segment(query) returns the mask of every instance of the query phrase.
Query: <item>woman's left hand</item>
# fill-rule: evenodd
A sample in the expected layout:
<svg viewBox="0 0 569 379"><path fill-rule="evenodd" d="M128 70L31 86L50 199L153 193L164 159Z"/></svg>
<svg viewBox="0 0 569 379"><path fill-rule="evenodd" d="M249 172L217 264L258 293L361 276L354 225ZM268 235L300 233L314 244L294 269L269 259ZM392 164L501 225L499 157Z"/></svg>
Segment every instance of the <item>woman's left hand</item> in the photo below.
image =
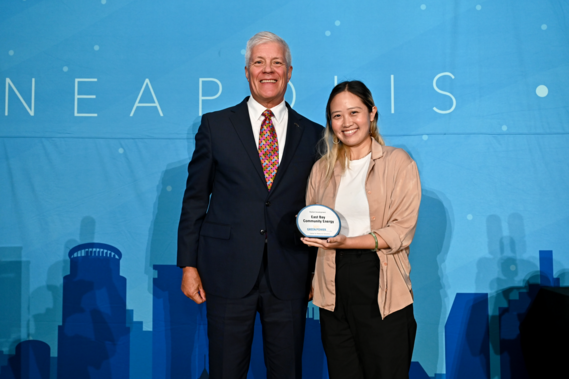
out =
<svg viewBox="0 0 569 379"><path fill-rule="evenodd" d="M326 239L314 238L304 237L300 239L306 245L325 249L329 250L330 249L339 249L344 248L347 240L347 236L339 234L338 236Z"/></svg>

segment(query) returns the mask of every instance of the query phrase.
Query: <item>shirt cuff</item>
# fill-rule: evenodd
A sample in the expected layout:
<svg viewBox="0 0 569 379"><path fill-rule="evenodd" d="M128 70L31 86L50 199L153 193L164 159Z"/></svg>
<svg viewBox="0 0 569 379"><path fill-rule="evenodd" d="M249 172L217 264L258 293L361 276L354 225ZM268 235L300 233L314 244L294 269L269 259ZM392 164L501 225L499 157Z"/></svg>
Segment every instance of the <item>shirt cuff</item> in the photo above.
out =
<svg viewBox="0 0 569 379"><path fill-rule="evenodd" d="M390 249L381 249L386 250L385 254L392 253L398 251L401 247L402 243L397 232L393 228L388 227L373 231L377 234L386 242Z"/></svg>

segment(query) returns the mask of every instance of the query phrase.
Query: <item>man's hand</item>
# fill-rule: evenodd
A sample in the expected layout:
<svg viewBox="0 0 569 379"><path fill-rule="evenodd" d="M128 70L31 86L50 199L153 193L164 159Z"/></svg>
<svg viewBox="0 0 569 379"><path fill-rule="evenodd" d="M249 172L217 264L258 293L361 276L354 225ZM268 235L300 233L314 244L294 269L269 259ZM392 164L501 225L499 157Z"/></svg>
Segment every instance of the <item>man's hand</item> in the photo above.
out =
<svg viewBox="0 0 569 379"><path fill-rule="evenodd" d="M206 301L206 296L201 280L201 279L196 267L183 267L183 276L181 285L181 289L184 294L198 304L200 304Z"/></svg>

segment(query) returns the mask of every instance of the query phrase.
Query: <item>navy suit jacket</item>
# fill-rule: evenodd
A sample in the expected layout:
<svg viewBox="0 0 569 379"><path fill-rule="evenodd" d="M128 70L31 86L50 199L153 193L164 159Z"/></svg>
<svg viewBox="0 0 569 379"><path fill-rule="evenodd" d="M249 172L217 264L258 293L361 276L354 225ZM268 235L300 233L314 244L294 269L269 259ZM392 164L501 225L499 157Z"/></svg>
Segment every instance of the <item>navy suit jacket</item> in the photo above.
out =
<svg viewBox="0 0 569 379"><path fill-rule="evenodd" d="M188 176L178 233L178 267L188 266L197 267L206 293L227 298L241 298L249 293L256 282L262 262L265 243L267 237L267 272L274 295L284 300L299 299L307 295L314 266L316 250L301 243L294 216L305 206L305 195L308 177L317 158L316 146L323 133L323 127L301 116L288 106L288 121L285 148L272 188L268 190L254 138L247 105L247 97L242 103L230 108L203 115L199 129L195 137L195 149L188 167Z"/></svg>

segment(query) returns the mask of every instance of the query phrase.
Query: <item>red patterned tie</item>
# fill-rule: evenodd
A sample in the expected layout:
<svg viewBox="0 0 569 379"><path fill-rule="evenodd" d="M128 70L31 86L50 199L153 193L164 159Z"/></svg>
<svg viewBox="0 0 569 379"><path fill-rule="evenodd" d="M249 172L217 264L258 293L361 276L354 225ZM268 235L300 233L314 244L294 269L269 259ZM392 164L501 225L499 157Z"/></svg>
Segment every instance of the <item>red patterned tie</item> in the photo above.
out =
<svg viewBox="0 0 569 379"><path fill-rule="evenodd" d="M279 153L277 135L272 120L273 115L272 111L267 109L263 113L264 119L261 125L259 140L259 155L262 165L268 189L270 190L279 165Z"/></svg>

